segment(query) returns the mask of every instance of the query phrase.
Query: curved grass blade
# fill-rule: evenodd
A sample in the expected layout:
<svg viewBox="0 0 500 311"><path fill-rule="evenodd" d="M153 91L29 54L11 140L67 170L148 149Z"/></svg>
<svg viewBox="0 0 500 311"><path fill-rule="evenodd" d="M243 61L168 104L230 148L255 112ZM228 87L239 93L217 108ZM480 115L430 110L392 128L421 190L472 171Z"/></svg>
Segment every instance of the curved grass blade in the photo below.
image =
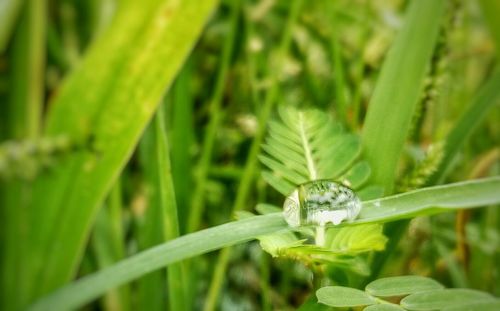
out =
<svg viewBox="0 0 500 311"><path fill-rule="evenodd" d="M48 310L52 311L74 309L100 296L109 289L132 280L153 271L184 259L206 253L213 250L243 242L253 239L257 236L273 232L286 228L286 224L280 213L263 216L258 216L226 224L186 235L132 256L108 268L83 278L54 292L32 305L28 310Z"/></svg>
<svg viewBox="0 0 500 311"><path fill-rule="evenodd" d="M391 221L436 213L449 210L486 206L500 202L500 176L475 180L421 189L380 199L363 202L363 207L360 213L359 219L354 222L358 223L385 221Z"/></svg>
<svg viewBox="0 0 500 311"><path fill-rule="evenodd" d="M249 218L189 234L137 254L101 271L83 278L56 291L33 304L28 310L64 310L78 307L100 296L108 290L170 264L220 248L250 240L266 234L274 233L288 228L280 212ZM361 214L360 219L351 224L347 223L341 225L346 226L362 223L378 222L386 220L416 217L419 213L426 214L427 210L432 209L437 212L500 203L500 196L498 192L500 185L500 177L485 179L436 187L426 188L403 195L398 195L364 203L369 212ZM419 203L418 201L422 196L432 198ZM400 205L412 202L411 207L407 209ZM435 210L435 206L446 208ZM390 215L396 212L396 218ZM272 206L265 209L272 210Z"/></svg>

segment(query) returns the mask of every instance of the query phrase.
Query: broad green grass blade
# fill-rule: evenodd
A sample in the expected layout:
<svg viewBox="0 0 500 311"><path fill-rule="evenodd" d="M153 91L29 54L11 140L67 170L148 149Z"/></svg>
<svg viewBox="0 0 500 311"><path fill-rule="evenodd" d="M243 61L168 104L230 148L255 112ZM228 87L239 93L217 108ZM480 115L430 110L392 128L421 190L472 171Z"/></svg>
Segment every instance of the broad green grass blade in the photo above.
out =
<svg viewBox="0 0 500 311"><path fill-rule="evenodd" d="M447 137L445 143L445 149L443 158L435 173L429 178L428 185L435 185L443 182L452 165L457 154L467 141L473 132L488 114L491 109L500 103L500 72L495 73L479 91L467 110L463 114Z"/></svg>
<svg viewBox="0 0 500 311"><path fill-rule="evenodd" d="M253 239L288 228L280 212L261 216L252 217L189 234L137 254L95 274L83 278L56 291L41 299L31 306L28 310L64 310L78 307L98 297L110 289L173 263L214 250ZM422 189L403 195L397 195L379 200L366 202L364 209L368 209L368 213L361 213L360 219L352 223L376 223L387 220L413 217L430 209L440 207L439 211L445 211L500 203L498 192L500 185L500 177L491 178ZM406 209L400 204L407 204L413 202L410 208ZM419 203L422 197L429 198Z"/></svg>
<svg viewBox="0 0 500 311"><path fill-rule="evenodd" d="M39 178L33 192L33 223L31 245L35 245L32 256L35 267L33 274L33 297L59 286L69 280L75 273L92 220L99 205L129 157L147 123L150 119L163 94L173 80L200 33L205 22L215 6L216 1L160 1L150 0L141 2L125 1L109 28L92 46L80 64L67 79L51 106L45 133L49 135L66 134L75 142L79 142L90 149L78 152L49 175Z"/></svg>
<svg viewBox="0 0 500 311"><path fill-rule="evenodd" d="M386 194L390 194L393 188L397 165L405 142L416 105L420 97L420 93L428 64L430 60L435 44L440 24L440 18L444 9L444 1L439 0L410 1L403 27L399 32L385 60L372 98L369 106L362 134L365 155L373 171L372 179L377 184L384 186Z"/></svg>
<svg viewBox="0 0 500 311"><path fill-rule="evenodd" d="M207 252L253 239L257 236L273 232L286 228L286 224L280 214L272 214L274 215L258 216L230 223L186 235L133 256L111 267L89 276L58 290L35 303L27 310L48 310L52 311L74 309L98 297L108 290L112 288L175 262L191 257L203 254Z"/></svg>

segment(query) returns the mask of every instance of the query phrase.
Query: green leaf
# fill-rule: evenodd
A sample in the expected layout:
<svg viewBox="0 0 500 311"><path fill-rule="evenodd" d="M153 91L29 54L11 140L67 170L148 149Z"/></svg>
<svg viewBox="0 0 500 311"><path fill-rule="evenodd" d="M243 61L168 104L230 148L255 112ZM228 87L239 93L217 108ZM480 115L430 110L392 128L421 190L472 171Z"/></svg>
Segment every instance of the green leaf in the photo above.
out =
<svg viewBox="0 0 500 311"><path fill-rule="evenodd" d="M316 291L316 295L318 299L318 302L325 304L332 307L349 307L371 305L377 303L375 299L363 291L356 289L346 287L336 286L327 286L320 289Z"/></svg>
<svg viewBox="0 0 500 311"><path fill-rule="evenodd" d="M154 120L155 146L155 152L156 176L155 184L158 190L158 202L160 206L164 242L179 237L179 224L177 207L173 182L171 173L170 154L164 116L163 107L159 107ZM186 285L186 280L183 263L178 263L170 265L167 275L169 304L171 310L183 310L186 303L187 292Z"/></svg>
<svg viewBox="0 0 500 311"><path fill-rule="evenodd" d="M370 295L382 297L401 296L429 290L436 290L445 288L439 283L432 279L420 276L399 276L395 277L390 277L379 279L368 284L365 289Z"/></svg>
<svg viewBox="0 0 500 311"><path fill-rule="evenodd" d="M366 157L373 171L373 181L384 187L386 194L390 194L393 188L396 171L401 153L405 142L416 105L419 99L428 64L431 58L440 25L440 18L444 9L444 1L439 0L410 1L403 27L399 32L385 60L370 103L363 128L362 139Z"/></svg>
<svg viewBox="0 0 500 311"><path fill-rule="evenodd" d="M82 61L71 73L63 84L53 102L46 123L45 134L51 136L66 134L74 142L88 147L78 152L52 172L38 179L32 193L31 254L32 276L32 289L34 297L51 290L70 280L75 274L96 211L111 186L131 155L141 134L152 116L165 91L172 82L199 35L207 18L214 8L217 1L164 1L149 0L140 2L126 1L121 5L109 29L94 42Z"/></svg>
<svg viewBox="0 0 500 311"><path fill-rule="evenodd" d="M378 304L376 305L372 305L367 307L362 310L364 311L402 311L406 310L397 305L391 304Z"/></svg>
<svg viewBox="0 0 500 311"><path fill-rule="evenodd" d="M437 310L449 307L459 306L470 303L483 302L491 300L493 301L494 297L487 293L475 290L467 289L444 289L442 290L434 290L412 294L406 297L401 301L401 305L406 309L413 310Z"/></svg>
<svg viewBox="0 0 500 311"><path fill-rule="evenodd" d="M447 307L443 308L442 311L478 311L476 310L485 311L496 311L500 310L500 300L497 299L497 300L468 303L460 305Z"/></svg>
<svg viewBox="0 0 500 311"><path fill-rule="evenodd" d="M270 254L274 257L279 256L282 251L290 248L299 246L303 245L305 240L300 240L290 231L284 231L286 232L277 233L263 236L259 237L261 248Z"/></svg>
<svg viewBox="0 0 500 311"><path fill-rule="evenodd" d="M354 221L355 223L382 222L408 218L440 212L459 209L485 206L500 203L500 177L493 177L433 187L424 188L414 191L380 199L363 202L361 211L358 219Z"/></svg>
<svg viewBox="0 0 500 311"><path fill-rule="evenodd" d="M387 239L383 233L383 226L379 224L370 224L366 225L336 228L327 228L325 246L328 249L337 253L353 254L375 250L379 251L384 249Z"/></svg>
<svg viewBox="0 0 500 311"><path fill-rule="evenodd" d="M298 185L308 181L320 179L334 179L347 170L358 157L361 151L361 145L358 137L348 134L343 134L338 124L334 123L326 113L318 110L301 110L291 107L282 107L279 112L281 122L275 121L269 123L269 135L262 149L268 154L259 156L260 161L273 172L263 172L263 178L280 193L287 195ZM353 188L365 183L371 171L365 163L355 167L340 179L350 181Z"/></svg>

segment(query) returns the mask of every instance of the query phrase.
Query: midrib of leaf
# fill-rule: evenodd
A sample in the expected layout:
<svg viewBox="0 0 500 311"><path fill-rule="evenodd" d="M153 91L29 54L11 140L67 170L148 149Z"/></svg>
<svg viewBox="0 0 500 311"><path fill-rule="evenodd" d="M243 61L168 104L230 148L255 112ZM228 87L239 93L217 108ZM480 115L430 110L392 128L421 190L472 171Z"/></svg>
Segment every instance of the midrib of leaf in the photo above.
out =
<svg viewBox="0 0 500 311"><path fill-rule="evenodd" d="M308 138L306 134L306 128L305 130L306 123L304 119L304 114L303 112L299 112L299 118L298 127L301 139L302 145L304 149L304 155L306 159L310 180L316 180L318 175L312 154L312 152Z"/></svg>
<svg viewBox="0 0 500 311"><path fill-rule="evenodd" d="M289 228L284 221L281 213L272 213L267 215L248 218L189 234L144 251L126 259L110 267L88 276L59 289L36 302L28 310L34 311L74 309L98 297L110 289L130 281L141 276L181 260L234 244L244 242L265 234L274 233ZM500 195L497 191L500 187L500 176L422 189L377 200L365 202L360 218L352 223L345 223L341 226L347 226L362 223L375 223L404 218L411 218L421 215L426 215L430 212L434 213L481 206L500 203Z"/></svg>

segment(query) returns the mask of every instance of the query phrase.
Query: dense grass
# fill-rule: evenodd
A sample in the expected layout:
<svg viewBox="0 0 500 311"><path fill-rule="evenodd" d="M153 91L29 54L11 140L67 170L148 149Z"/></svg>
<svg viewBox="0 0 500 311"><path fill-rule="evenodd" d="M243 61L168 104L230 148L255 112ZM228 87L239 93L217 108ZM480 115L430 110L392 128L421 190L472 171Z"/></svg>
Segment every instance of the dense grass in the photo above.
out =
<svg viewBox="0 0 500 311"><path fill-rule="evenodd" d="M7 0L0 14L0 310L63 310L71 308L118 310L286 310L299 308L321 310L313 291L326 284L361 289L377 277L414 274L432 277L447 287L468 287L500 295L498 284L499 168L500 97L498 5L493 1L462 2L451 0L388 1L175 1L171 0L123 1L31 1ZM364 202L359 218L352 223L325 230L327 245L314 245L315 232L311 228L289 229L278 212L285 196L301 182L326 177L350 184Z"/></svg>

